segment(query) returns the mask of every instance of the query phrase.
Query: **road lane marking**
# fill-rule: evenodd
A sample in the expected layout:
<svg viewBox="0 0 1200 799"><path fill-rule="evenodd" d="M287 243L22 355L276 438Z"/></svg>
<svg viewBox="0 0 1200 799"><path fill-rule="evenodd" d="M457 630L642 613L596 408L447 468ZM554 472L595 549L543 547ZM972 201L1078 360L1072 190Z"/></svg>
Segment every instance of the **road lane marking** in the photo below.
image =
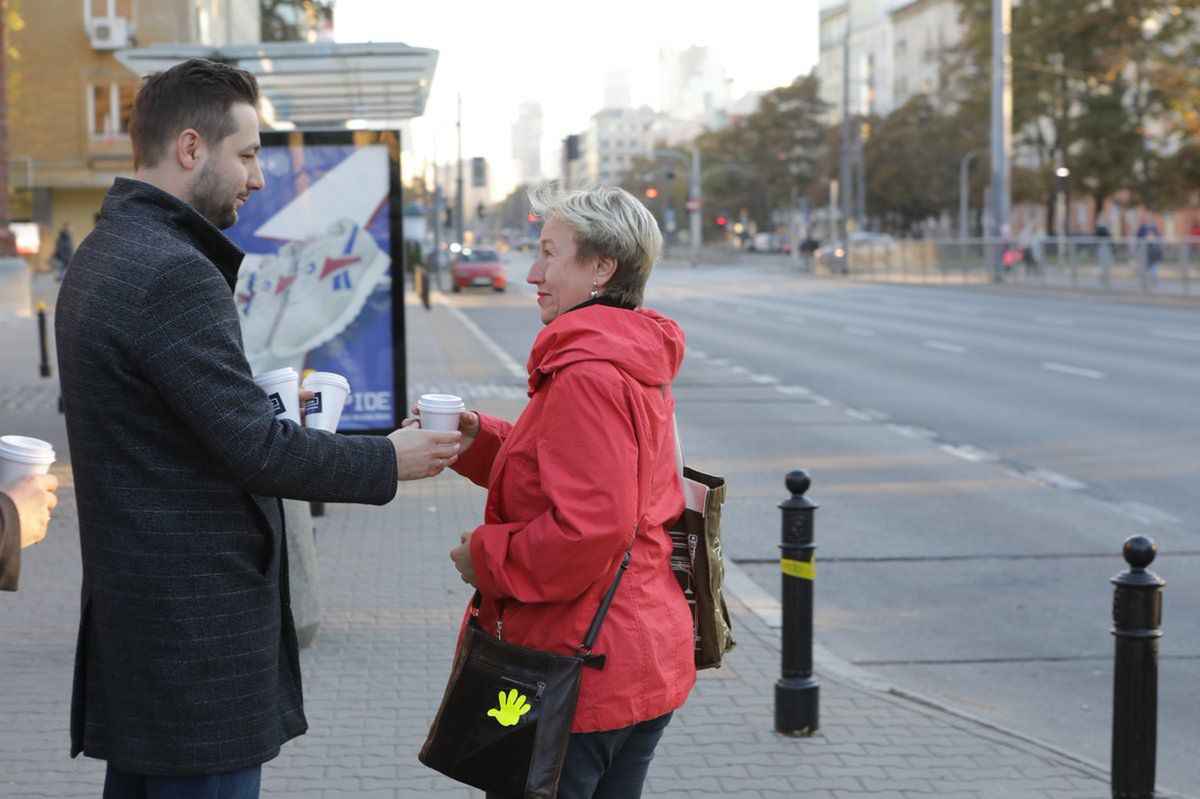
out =
<svg viewBox="0 0 1200 799"><path fill-rule="evenodd" d="M1182 331L1178 331L1162 329L1152 329L1149 334L1157 337L1178 340L1193 342L1200 342L1200 332Z"/></svg>
<svg viewBox="0 0 1200 799"><path fill-rule="evenodd" d="M1101 371L1061 364L1050 362L1044 362L1040 367L1046 370L1092 379L1105 379L1106 375Z"/></svg>
<svg viewBox="0 0 1200 799"><path fill-rule="evenodd" d="M846 326L842 329L848 333L859 336L870 337L875 335L875 331L865 328L853 326Z"/></svg>
<svg viewBox="0 0 1200 799"><path fill-rule="evenodd" d="M943 444L938 447L944 451L950 454L970 462L990 462L999 460L999 457L995 454L971 445L955 445Z"/></svg>
<svg viewBox="0 0 1200 799"><path fill-rule="evenodd" d="M1087 484L1049 469L1039 468L1024 473L1025 476L1047 485L1057 488L1069 490L1081 490L1087 488Z"/></svg>
<svg viewBox="0 0 1200 799"><path fill-rule="evenodd" d="M968 352L968 348L964 346L933 340L928 340L923 343L927 347L933 349L958 354L964 354Z"/></svg>
<svg viewBox="0 0 1200 799"><path fill-rule="evenodd" d="M1068 327L1075 325L1075 321L1065 317L1043 316L1034 316L1034 321L1044 324L1054 326Z"/></svg>
<svg viewBox="0 0 1200 799"><path fill-rule="evenodd" d="M937 434L932 430L918 426L904 425L892 423L887 425L892 431L907 438L916 439L930 439L935 438Z"/></svg>
<svg viewBox="0 0 1200 799"><path fill-rule="evenodd" d="M784 385L776 385L774 390L786 395L808 395L812 394L812 390L804 386Z"/></svg>
<svg viewBox="0 0 1200 799"><path fill-rule="evenodd" d="M730 362L728 359L720 358L715 359L711 359L710 362L713 366L724 367L729 366Z"/></svg>
<svg viewBox="0 0 1200 799"><path fill-rule="evenodd" d="M844 408L845 414L860 421L873 422L882 422L889 419L890 415L881 411L870 409L862 409Z"/></svg>
<svg viewBox="0 0 1200 799"><path fill-rule="evenodd" d="M747 374L750 372L746 367L739 365L731 367L731 371L736 374Z"/></svg>
<svg viewBox="0 0 1200 799"><path fill-rule="evenodd" d="M1182 519L1167 512L1146 504L1138 502L1122 502L1115 504L1118 510L1128 516L1145 524L1182 524Z"/></svg>
<svg viewBox="0 0 1200 799"><path fill-rule="evenodd" d="M757 374L750 374L749 379L753 382L763 385L776 384L780 382L780 380L774 376Z"/></svg>
<svg viewBox="0 0 1200 799"><path fill-rule="evenodd" d="M439 293L434 295L434 301L446 307L468 331L475 335L488 351L492 353L506 370L515 377L528 380L529 375L526 369L519 364L506 352L487 334L481 329L458 308Z"/></svg>
<svg viewBox="0 0 1200 799"><path fill-rule="evenodd" d="M707 353L697 350L688 350L687 354L697 359L704 359L708 358Z"/></svg>

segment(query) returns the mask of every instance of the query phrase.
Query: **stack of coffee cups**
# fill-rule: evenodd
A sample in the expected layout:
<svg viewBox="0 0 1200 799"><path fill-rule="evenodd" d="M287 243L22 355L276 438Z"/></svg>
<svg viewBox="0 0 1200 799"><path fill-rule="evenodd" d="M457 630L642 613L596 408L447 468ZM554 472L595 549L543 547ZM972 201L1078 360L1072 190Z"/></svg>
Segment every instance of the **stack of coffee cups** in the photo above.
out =
<svg viewBox="0 0 1200 799"><path fill-rule="evenodd" d="M316 396L306 401L304 426L336 433L346 399L350 392L350 385L344 376L329 372L311 372L304 378L303 389L315 392ZM301 423L299 394L300 378L296 370L290 366L253 376L255 381L271 401L276 417Z"/></svg>

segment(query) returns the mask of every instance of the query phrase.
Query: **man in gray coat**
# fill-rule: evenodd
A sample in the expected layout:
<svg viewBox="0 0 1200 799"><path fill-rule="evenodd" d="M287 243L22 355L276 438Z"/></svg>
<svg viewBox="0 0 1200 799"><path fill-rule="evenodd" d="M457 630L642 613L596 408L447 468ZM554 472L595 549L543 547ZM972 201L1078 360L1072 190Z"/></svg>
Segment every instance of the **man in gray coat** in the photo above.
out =
<svg viewBox="0 0 1200 799"><path fill-rule="evenodd" d="M56 321L59 364L80 520L83 579L71 722L71 752L108 760L104 797L243 799L258 797L261 764L275 756L284 742L305 732L297 643L289 603L281 497L314 501L386 504L401 481L435 475L456 459L460 435L407 428L385 436L340 436L278 419L247 364L232 293L243 254L222 232L264 179L258 163L257 84L249 72L197 59L149 77L136 98L130 127L137 179L118 179L105 199L97 228L81 244L60 293Z"/></svg>

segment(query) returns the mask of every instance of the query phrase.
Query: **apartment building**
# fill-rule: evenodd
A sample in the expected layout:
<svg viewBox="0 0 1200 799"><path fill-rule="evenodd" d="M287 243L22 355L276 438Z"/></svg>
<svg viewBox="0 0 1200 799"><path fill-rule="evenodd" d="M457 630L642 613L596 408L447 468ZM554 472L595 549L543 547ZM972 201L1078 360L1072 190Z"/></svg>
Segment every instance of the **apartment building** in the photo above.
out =
<svg viewBox="0 0 1200 799"><path fill-rule="evenodd" d="M259 0L38 0L19 4L22 28L8 30L8 43L16 55L6 54L10 83L8 114L14 219L37 222L42 231L42 251L34 263L43 265L53 246L54 232L70 220L76 243L91 230L105 192L117 176L132 176L133 168L128 131L133 101L140 83L139 77L118 62L114 53L125 48L160 43L179 43L218 46L258 42L260 34Z"/></svg>

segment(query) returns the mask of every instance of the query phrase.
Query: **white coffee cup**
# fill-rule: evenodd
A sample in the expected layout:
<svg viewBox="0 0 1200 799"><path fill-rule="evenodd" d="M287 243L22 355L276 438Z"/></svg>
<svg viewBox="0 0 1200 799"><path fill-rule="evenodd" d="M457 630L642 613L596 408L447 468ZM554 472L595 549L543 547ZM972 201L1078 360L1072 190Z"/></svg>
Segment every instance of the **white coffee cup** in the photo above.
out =
<svg viewBox="0 0 1200 799"><path fill-rule="evenodd" d="M299 402L298 396L299 384L299 376L295 369L290 366L257 375L253 378L257 385L266 393L274 408L276 418L288 419L300 425Z"/></svg>
<svg viewBox="0 0 1200 799"><path fill-rule="evenodd" d="M332 432L336 432L346 399L350 391L350 386L346 378L336 373L324 372L310 372L303 381L303 389L315 392L315 397L305 400L305 426Z"/></svg>
<svg viewBox="0 0 1200 799"><path fill-rule="evenodd" d="M454 395L442 394L427 394L421 396L417 403L421 428L427 430L452 431L459 430L459 414L466 409L462 398Z"/></svg>
<svg viewBox="0 0 1200 799"><path fill-rule="evenodd" d="M0 486L27 475L36 474L46 474L55 460L55 453L50 443L34 438L15 435L0 436Z"/></svg>

